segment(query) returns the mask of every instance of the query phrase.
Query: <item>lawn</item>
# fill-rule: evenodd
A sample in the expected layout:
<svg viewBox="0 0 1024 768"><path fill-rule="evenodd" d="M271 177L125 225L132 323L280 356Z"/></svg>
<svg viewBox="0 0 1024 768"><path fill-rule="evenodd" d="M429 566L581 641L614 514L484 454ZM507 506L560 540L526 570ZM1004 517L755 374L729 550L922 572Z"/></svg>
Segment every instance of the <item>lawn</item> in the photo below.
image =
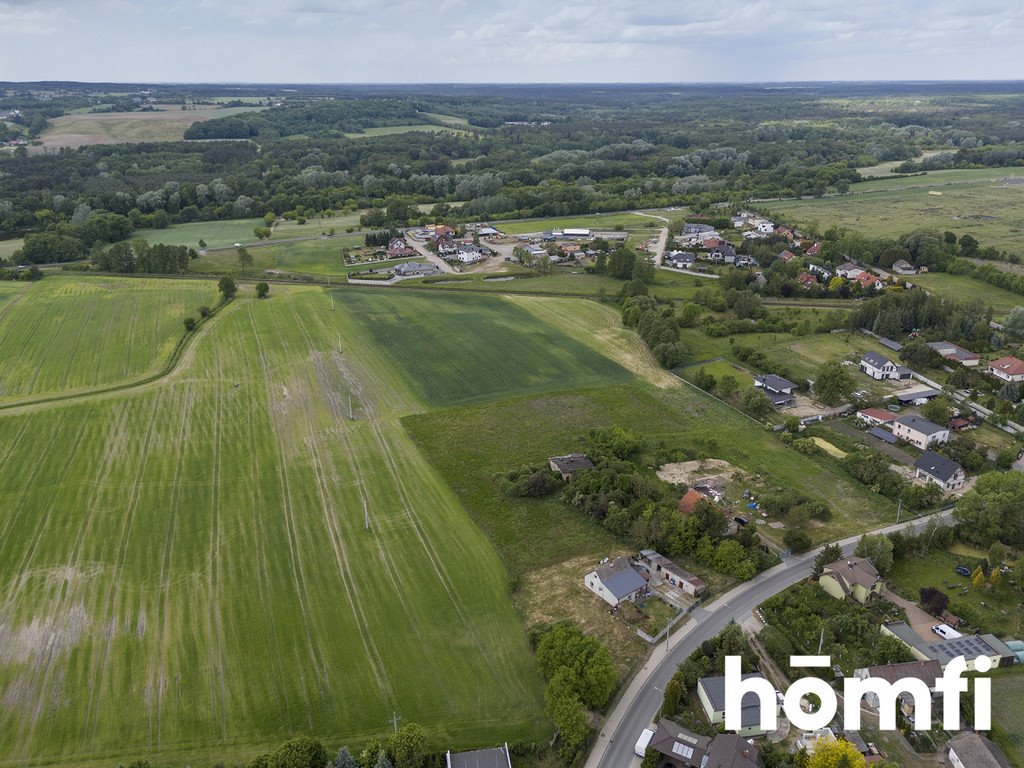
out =
<svg viewBox="0 0 1024 768"><path fill-rule="evenodd" d="M164 229L143 229L135 231L132 236L143 239L152 244L159 243L171 245L185 245L199 250L199 240L204 240L209 248L231 247L235 242L250 243L255 241L254 228L263 226L263 220L254 218L190 223L172 225Z"/></svg>
<svg viewBox="0 0 1024 768"><path fill-rule="evenodd" d="M325 238L276 243L272 239L268 244L248 246L247 250L253 259L253 265L248 271L253 274L271 269L320 275L344 275L349 272L392 267L403 260L385 263L346 265L343 258L343 249L359 249L369 256L373 249L364 248L364 237L360 235L346 234ZM234 247L213 251L208 251L198 259L192 261L190 268L192 272L221 274L226 273L237 274L242 271L238 261L238 252Z"/></svg>
<svg viewBox="0 0 1024 768"><path fill-rule="evenodd" d="M624 368L579 341L568 338L547 323L513 303L496 296L415 293L388 290L338 290L335 298L358 320L362 328L399 369L403 370L426 404L445 406L514 395L625 381L630 377Z"/></svg>
<svg viewBox="0 0 1024 768"><path fill-rule="evenodd" d="M271 240L312 237L328 232L332 227L339 235L350 227L361 229L359 212L354 213L320 218L319 217L307 219L305 224L301 224L296 220L286 220L278 222L273 229Z"/></svg>
<svg viewBox="0 0 1024 768"><path fill-rule="evenodd" d="M965 301L977 300L993 307L997 316L1006 314L1016 306L1024 306L1024 296L1003 289L965 275L933 272L915 276L911 279L929 292L946 299Z"/></svg>
<svg viewBox="0 0 1024 768"><path fill-rule="evenodd" d="M392 713L426 728L433 744L457 748L547 738L540 684L524 632L508 596L507 575L493 549L401 428L397 416L420 407L405 383L341 302L333 313L321 288L274 286L270 300L236 299L197 342L173 377L130 393L0 415L0 450L5 470L0 485L0 588L4 596L0 617L5 650L0 659L0 765L112 765L146 757L158 765L242 764L254 754L300 732L322 738L331 750L390 732ZM356 419L347 418L350 396Z"/></svg>
<svg viewBox="0 0 1024 768"><path fill-rule="evenodd" d="M981 559L964 554L957 555L950 552L933 552L924 557L909 557L896 562L889 575L889 579L898 592L909 599L917 600L921 587L936 587L942 589L954 601L961 601L971 606L982 625L981 629L999 636L1016 635L1020 630L1020 593L1011 582L1013 576L1008 577L1003 584L991 590L973 587L969 577L958 576L953 569L961 563L973 571ZM966 588L967 594L960 594Z"/></svg>
<svg viewBox="0 0 1024 768"><path fill-rule="evenodd" d="M132 380L156 371L166 360L183 335L182 319L187 315L197 316L198 306L217 304L216 286L203 281L51 276L30 285L0 282L0 402L71 392ZM4 301L4 296L15 297L24 289L21 299Z"/></svg>
<svg viewBox="0 0 1024 768"><path fill-rule="evenodd" d="M24 238L12 239L0 240L0 260L4 260L9 261L15 252L19 250L23 247L24 242Z"/></svg>
<svg viewBox="0 0 1024 768"><path fill-rule="evenodd" d="M770 202L764 204L772 213L797 226L816 222L823 228L839 226L868 235L894 237L920 229L950 231L959 236L970 234L983 244L1020 253L1020 239L1023 229L1020 212L1024 199L1024 187L1002 187L1000 181L1004 177L1024 175L1024 168L992 168L983 169L932 172L921 177L887 179L856 184L851 187L851 194L811 199Z"/></svg>
<svg viewBox="0 0 1024 768"><path fill-rule="evenodd" d="M992 737L1003 749L1013 765L1024 765L1024 698L1020 694L1024 680L1023 673L1019 667L1005 670L997 670L992 673L993 729Z"/></svg>

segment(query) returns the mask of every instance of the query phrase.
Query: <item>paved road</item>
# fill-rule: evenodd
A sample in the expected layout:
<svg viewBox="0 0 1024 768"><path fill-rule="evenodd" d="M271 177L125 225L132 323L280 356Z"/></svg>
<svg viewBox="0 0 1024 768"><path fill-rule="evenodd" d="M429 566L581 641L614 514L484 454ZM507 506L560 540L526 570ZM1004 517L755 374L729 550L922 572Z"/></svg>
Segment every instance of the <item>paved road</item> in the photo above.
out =
<svg viewBox="0 0 1024 768"><path fill-rule="evenodd" d="M409 245L428 261L436 266L446 273L456 273L456 270L449 263L427 248L425 243L407 236L406 241Z"/></svg>
<svg viewBox="0 0 1024 768"><path fill-rule="evenodd" d="M584 768L628 768L634 760L633 747L641 731L650 724L662 704L663 691L679 664L705 641L717 635L732 621L741 621L761 603L790 586L808 577L818 550L788 559L778 566L739 586L707 606L695 609L679 633L654 649L646 664L632 681L608 717ZM886 533L907 528L923 528L927 519L920 519L880 529L875 532ZM846 555L852 552L859 536L840 542ZM928 519L944 519L951 515L951 510L944 510Z"/></svg>

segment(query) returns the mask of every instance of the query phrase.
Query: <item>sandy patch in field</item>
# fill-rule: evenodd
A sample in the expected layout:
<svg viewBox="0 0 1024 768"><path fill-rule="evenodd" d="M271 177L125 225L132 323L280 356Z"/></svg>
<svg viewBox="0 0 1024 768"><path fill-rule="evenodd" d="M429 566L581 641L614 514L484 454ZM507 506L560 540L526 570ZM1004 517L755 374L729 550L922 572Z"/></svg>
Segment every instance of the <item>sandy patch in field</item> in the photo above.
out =
<svg viewBox="0 0 1024 768"><path fill-rule="evenodd" d="M730 480L746 477L746 473L726 461L717 459L705 459L701 460L666 464L659 468L656 474L662 480L672 484L683 484L691 486L698 482L713 486L724 485Z"/></svg>
<svg viewBox="0 0 1024 768"><path fill-rule="evenodd" d="M823 438L819 437L812 437L811 439L824 451L836 458L845 458L848 454Z"/></svg>

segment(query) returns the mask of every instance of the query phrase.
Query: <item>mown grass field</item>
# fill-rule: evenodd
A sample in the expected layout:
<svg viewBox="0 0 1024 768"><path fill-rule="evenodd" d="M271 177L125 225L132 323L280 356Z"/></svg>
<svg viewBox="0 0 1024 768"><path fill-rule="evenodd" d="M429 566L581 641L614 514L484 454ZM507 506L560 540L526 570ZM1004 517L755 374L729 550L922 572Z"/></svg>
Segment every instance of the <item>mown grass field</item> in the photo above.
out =
<svg viewBox="0 0 1024 768"><path fill-rule="evenodd" d="M507 234L530 234L560 228L588 228L600 231L613 231L620 225L625 230L650 230L653 235L666 224L660 220L627 212L628 213L597 214L567 217L558 217L494 223L496 227Z"/></svg>
<svg viewBox="0 0 1024 768"><path fill-rule="evenodd" d="M247 270L247 274L255 274L272 269L322 275L344 275L349 272L377 268L376 264L345 265L342 249L355 247L368 256L376 249L364 248L364 237L359 235L339 235L334 237L276 243L272 240L267 244L247 247L254 264ZM190 270L198 273L237 274L242 271L238 261L238 250L233 248L209 251L190 263ZM381 264L381 268L395 264Z"/></svg>
<svg viewBox="0 0 1024 768"><path fill-rule="evenodd" d="M214 306L219 301L215 285L207 282L97 277L87 278L55 275L31 284L0 282L0 402L78 391L139 378L160 368L184 334L182 322L186 315L198 316L197 309L203 305Z"/></svg>
<svg viewBox="0 0 1024 768"><path fill-rule="evenodd" d="M9 261L15 252L23 248L24 238L15 238L17 239L0 240L0 259L7 260Z"/></svg>
<svg viewBox="0 0 1024 768"><path fill-rule="evenodd" d="M763 204L775 215L798 226L816 222L822 229L837 225L870 236L896 237L919 229L950 231L959 236L970 234L983 244L1020 254L1020 237L1024 229L1020 214L1024 199L1024 186L1002 187L1002 177L1024 177L1024 168L990 168L982 169L931 172L924 176L862 182L851 187L851 194L813 199L778 201Z"/></svg>
<svg viewBox="0 0 1024 768"><path fill-rule="evenodd" d="M992 305L997 315L1004 315L1017 306L1024 306L1024 297L1015 293L967 276L936 272L917 275L912 278L914 282L920 285L929 292L949 300L971 301L976 300Z"/></svg>
<svg viewBox="0 0 1024 768"><path fill-rule="evenodd" d="M581 342L563 336L559 331L513 303L496 296L412 293L386 290L339 290L335 297L358 321L362 328L398 368L404 371L423 400L431 405L444 406L522 394L625 381L630 377L625 369Z"/></svg>
<svg viewBox="0 0 1024 768"><path fill-rule="evenodd" d="M1014 766L1024 765L1024 697L1020 696L1021 687L1024 682L1024 674L1019 667L994 671L992 688L993 718L994 727L992 737L1003 749Z"/></svg>
<svg viewBox="0 0 1024 768"><path fill-rule="evenodd" d="M0 655L0 764L110 765L147 757L157 766L242 762L296 732L313 734L333 748L389 732L392 713L425 726L438 747L466 747L546 737L539 683L525 635L508 597L507 575L491 546L402 429L397 417L424 407L344 301L332 313L322 288L274 286L270 300L240 298L220 312L167 378L117 394L0 413ZM350 396L357 419L347 418Z"/></svg>
<svg viewBox="0 0 1024 768"><path fill-rule="evenodd" d="M411 125L370 127L359 133L345 133L346 138L370 138L379 136L403 134L413 132L442 133L449 133L459 135L470 135L469 131L449 125L420 124L422 125Z"/></svg>
<svg viewBox="0 0 1024 768"><path fill-rule="evenodd" d="M134 232L132 236L143 239L152 244L159 243L171 245L184 245L199 250L199 240L204 240L209 248L231 247L236 242L249 243L255 241L254 228L263 226L263 220L254 218L179 224L172 225L164 229L144 229Z"/></svg>

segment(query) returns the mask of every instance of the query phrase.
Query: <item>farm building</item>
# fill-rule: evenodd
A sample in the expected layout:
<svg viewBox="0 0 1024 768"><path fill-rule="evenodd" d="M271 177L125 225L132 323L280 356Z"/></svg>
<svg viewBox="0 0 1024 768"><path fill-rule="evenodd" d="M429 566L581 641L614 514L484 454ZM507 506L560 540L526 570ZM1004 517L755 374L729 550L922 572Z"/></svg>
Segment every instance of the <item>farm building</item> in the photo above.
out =
<svg viewBox="0 0 1024 768"><path fill-rule="evenodd" d="M859 365L861 371L875 380L903 380L912 378L912 371L905 367L898 365L879 353L870 350L861 359Z"/></svg>
<svg viewBox="0 0 1024 768"><path fill-rule="evenodd" d="M613 607L628 601L634 601L648 593L648 583L626 557L619 557L612 561L601 565L584 576L584 586Z"/></svg>
<svg viewBox="0 0 1024 768"><path fill-rule="evenodd" d="M851 558L839 560L825 566L819 579L819 584L824 590L837 599L850 599L862 604L867 603L882 592L883 582L876 568L869 558Z"/></svg>
<svg viewBox="0 0 1024 768"><path fill-rule="evenodd" d="M981 360L981 356L962 348L957 345L947 341L927 343L927 346L935 351L945 359L959 363L967 367L974 367L980 365Z"/></svg>
<svg viewBox="0 0 1024 768"><path fill-rule="evenodd" d="M590 459L586 455L575 453L562 456L551 457L549 460L549 465L552 470L560 474L564 482L568 482L572 477L574 473L581 470L593 468L594 466Z"/></svg>
<svg viewBox="0 0 1024 768"><path fill-rule="evenodd" d="M705 591L705 584L701 579L691 574L678 566L673 562L656 551L647 549L639 553L639 564L646 569L651 580L663 580L692 596L699 596Z"/></svg>
<svg viewBox="0 0 1024 768"><path fill-rule="evenodd" d="M922 405L941 394L939 390L931 388L926 388L922 389L917 389L900 392L895 395L896 399L903 405Z"/></svg>
<svg viewBox="0 0 1024 768"><path fill-rule="evenodd" d="M927 449L916 461L914 465L916 478L939 485L945 492L952 492L963 488L966 477L963 469L958 463L946 457Z"/></svg>
<svg viewBox="0 0 1024 768"><path fill-rule="evenodd" d="M988 370L988 374L1003 381L1017 383L1024 382L1024 361L1012 356L1007 356L990 362Z"/></svg>
<svg viewBox="0 0 1024 768"><path fill-rule="evenodd" d="M507 742L503 746L494 748L454 753L450 751L446 751L446 768L511 768L511 762Z"/></svg>
<svg viewBox="0 0 1024 768"><path fill-rule="evenodd" d="M946 443L949 439L949 429L914 414L908 414L897 419L892 425L892 432L897 438L902 439L923 450L936 443Z"/></svg>

